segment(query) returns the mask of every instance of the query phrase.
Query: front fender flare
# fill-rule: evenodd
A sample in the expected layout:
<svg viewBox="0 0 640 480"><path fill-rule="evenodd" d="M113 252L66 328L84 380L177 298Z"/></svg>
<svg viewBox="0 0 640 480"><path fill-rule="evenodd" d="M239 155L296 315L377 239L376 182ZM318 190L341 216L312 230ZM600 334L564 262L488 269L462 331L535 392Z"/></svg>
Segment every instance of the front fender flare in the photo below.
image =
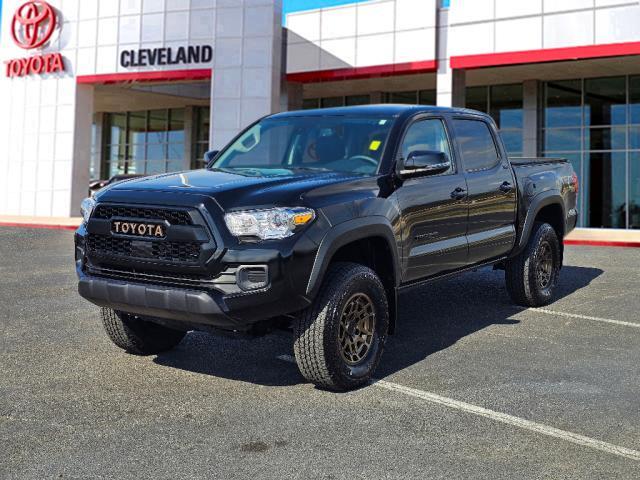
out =
<svg viewBox="0 0 640 480"><path fill-rule="evenodd" d="M385 216L369 216L346 221L331 228L321 240L309 279L306 292L309 298L314 298L319 289L330 262L336 252L342 247L354 241L375 237L381 237L387 242L391 253L393 262L395 287L399 286L400 274L399 259L397 249L397 245L392 225Z"/></svg>

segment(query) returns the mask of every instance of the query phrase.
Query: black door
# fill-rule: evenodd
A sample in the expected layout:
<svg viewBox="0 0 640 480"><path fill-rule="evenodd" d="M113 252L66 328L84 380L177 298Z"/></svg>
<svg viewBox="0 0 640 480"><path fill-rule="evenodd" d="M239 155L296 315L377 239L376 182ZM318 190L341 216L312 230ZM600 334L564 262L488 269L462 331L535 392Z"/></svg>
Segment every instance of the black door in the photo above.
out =
<svg viewBox="0 0 640 480"><path fill-rule="evenodd" d="M482 262L505 255L514 247L516 233L515 229L516 213L516 183L505 153L498 142L493 129L488 123L479 118L457 118L453 120L458 151L465 171L468 191L469 217L467 238L469 247L469 263L473 264Z"/></svg>
<svg viewBox="0 0 640 480"><path fill-rule="evenodd" d="M396 193L402 220L403 256L405 274L403 281L408 282L459 268L467 264L467 246L466 233L468 212L466 194L467 188L464 173L457 167L443 119L432 117L415 121L407 129L400 150L401 161L407 158L412 151L442 151L451 163L450 170L438 175L406 178Z"/></svg>

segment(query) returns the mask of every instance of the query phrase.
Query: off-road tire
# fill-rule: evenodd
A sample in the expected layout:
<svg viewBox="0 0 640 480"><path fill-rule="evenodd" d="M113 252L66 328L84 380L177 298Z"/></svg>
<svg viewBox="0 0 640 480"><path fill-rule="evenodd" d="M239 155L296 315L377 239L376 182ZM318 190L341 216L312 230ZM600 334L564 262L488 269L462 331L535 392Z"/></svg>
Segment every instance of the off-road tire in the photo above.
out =
<svg viewBox="0 0 640 480"><path fill-rule="evenodd" d="M505 267L505 278L507 290L515 304L527 307L539 307L548 304L553 301L558 280L562 261L562 254L560 241L553 227L547 223L536 223L534 227L527 245L525 249L515 257L507 261ZM548 276L547 282L541 282L538 277L539 271L538 267L545 256L550 252L551 266L548 272L541 274L544 279Z"/></svg>
<svg viewBox="0 0 640 480"><path fill-rule="evenodd" d="M382 355L389 328L389 317L387 297L383 284L374 271L360 264L339 262L330 266L314 303L301 314L294 323L294 352L299 369L305 378L319 387L337 391L346 391L369 383ZM369 306L374 313L371 344L357 364L350 364L343 356L343 350L339 342L339 332L343 311L355 296L370 298Z"/></svg>
<svg viewBox="0 0 640 480"><path fill-rule="evenodd" d="M102 323L109 338L118 347L132 354L139 355L150 355L160 353L174 348L185 336L186 332L172 329L147 321L133 315L107 308L101 308Z"/></svg>

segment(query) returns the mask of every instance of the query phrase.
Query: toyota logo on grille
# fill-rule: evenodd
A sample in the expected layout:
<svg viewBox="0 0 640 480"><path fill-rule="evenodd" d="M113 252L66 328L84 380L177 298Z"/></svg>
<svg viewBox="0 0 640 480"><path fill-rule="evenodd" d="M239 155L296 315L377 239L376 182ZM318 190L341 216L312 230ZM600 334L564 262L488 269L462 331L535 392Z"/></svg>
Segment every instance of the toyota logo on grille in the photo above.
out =
<svg viewBox="0 0 640 480"><path fill-rule="evenodd" d="M54 9L45 1L33 0L25 3L18 8L13 17L11 25L11 34L14 41L18 46L24 49L32 49L40 47L46 43L51 37L56 27L56 15Z"/></svg>

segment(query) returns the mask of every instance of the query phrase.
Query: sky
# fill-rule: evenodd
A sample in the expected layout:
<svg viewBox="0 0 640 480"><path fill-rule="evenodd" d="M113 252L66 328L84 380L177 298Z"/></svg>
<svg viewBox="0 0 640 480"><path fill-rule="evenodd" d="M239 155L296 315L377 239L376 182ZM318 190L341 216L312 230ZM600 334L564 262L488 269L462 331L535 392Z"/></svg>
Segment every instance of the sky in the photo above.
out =
<svg viewBox="0 0 640 480"><path fill-rule="evenodd" d="M290 12L299 11L347 4L351 4L367 0L283 0L283 11L285 14Z"/></svg>

